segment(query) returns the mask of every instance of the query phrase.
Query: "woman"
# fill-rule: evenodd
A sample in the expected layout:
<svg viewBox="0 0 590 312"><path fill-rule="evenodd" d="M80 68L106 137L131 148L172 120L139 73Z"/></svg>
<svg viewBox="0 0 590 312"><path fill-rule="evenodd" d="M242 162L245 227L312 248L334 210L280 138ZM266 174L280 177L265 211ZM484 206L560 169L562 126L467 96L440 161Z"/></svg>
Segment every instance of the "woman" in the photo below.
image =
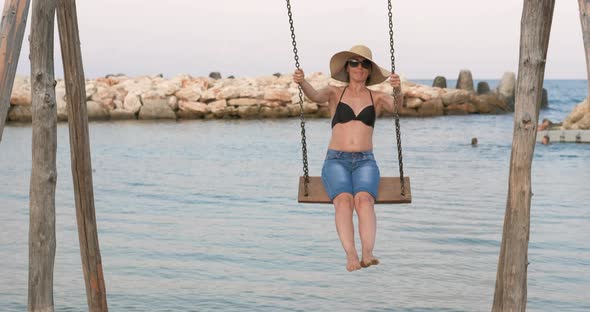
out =
<svg viewBox="0 0 590 312"><path fill-rule="evenodd" d="M338 234L347 257L346 270L352 271L380 263L373 253L376 234L376 217L374 207L380 178L380 174L372 152L372 141L375 119L383 110L394 111L394 98L386 93L370 91L367 86L381 83L389 77L396 96L395 105L402 106L401 84L399 76L388 72L373 62L371 50L365 46L357 45L348 50L336 53L330 60L331 77L337 80L349 83L344 87L328 86L317 91L305 79L303 70L299 69L294 72L294 81L300 85L305 95L314 102L321 103L328 102L332 120L332 134L322 172L322 180L326 190L335 207L335 221ZM362 247L362 258L359 260L354 241L353 211L357 213L359 230Z"/></svg>

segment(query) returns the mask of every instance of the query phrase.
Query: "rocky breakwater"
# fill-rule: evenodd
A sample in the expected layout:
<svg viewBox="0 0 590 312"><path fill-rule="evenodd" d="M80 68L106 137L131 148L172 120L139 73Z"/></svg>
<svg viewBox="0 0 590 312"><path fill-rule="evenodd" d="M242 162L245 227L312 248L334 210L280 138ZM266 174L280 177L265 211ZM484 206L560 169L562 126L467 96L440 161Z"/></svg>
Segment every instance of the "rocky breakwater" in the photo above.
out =
<svg viewBox="0 0 590 312"><path fill-rule="evenodd" d="M181 75L168 79L158 76L127 77L122 75L105 77L87 81L86 86L87 111L89 120L175 119L269 118L299 117L300 109L297 85L293 83L291 75L282 75L276 74L272 76L252 78L224 78L194 77L187 75ZM403 80L401 87L406 101L400 111L401 116L425 117L458 114L493 114L511 111L509 99L514 97L514 86L501 86L496 90L479 94L472 89L454 89L426 86ZM31 121L31 90L29 77L17 77L14 84L8 117L8 121ZM67 110L65 84L61 79L56 85L56 99L58 119L62 121L67 120ZM304 114L309 117L329 117L327 103L316 104L305 99L303 103ZM317 88L341 84L320 73L314 73L306 78ZM370 87L374 90L391 93L391 87L386 83ZM504 94L506 89L511 90L512 94Z"/></svg>
<svg viewBox="0 0 590 312"><path fill-rule="evenodd" d="M586 98L586 99L574 107L572 111L566 118L563 122L561 128L565 130L590 130L590 98Z"/></svg>

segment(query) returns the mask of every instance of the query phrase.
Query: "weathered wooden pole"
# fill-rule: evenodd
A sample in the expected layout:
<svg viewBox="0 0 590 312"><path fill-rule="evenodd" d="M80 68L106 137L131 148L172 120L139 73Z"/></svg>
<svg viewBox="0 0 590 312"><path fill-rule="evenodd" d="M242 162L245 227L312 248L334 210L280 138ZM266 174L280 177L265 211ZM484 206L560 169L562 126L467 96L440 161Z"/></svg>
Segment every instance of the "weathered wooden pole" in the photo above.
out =
<svg viewBox="0 0 590 312"><path fill-rule="evenodd" d="M551 25L555 0L525 0L522 13L519 64L516 92L514 119L514 130L510 166L508 194L498 266L492 312L519 311L525 311L527 299L527 275L531 196L531 168L536 137L539 111L537 103L541 100L546 58Z"/></svg>
<svg viewBox="0 0 590 312"><path fill-rule="evenodd" d="M57 0L57 10L59 34L61 47L67 98L72 172L74 184L76 211L82 264L84 274L89 311L108 311L105 284L103 274L95 214L90 148L84 74L81 52L75 0Z"/></svg>
<svg viewBox="0 0 590 312"><path fill-rule="evenodd" d="M0 142L1 142L8 111L10 107L10 99L24 35L30 0L6 0L4 7L0 28Z"/></svg>
<svg viewBox="0 0 590 312"><path fill-rule="evenodd" d="M28 293L28 311L54 311L53 294L53 274L56 244L55 229L55 192L57 175L56 168L57 124L57 115L55 93L54 62L53 55L54 43L55 0L33 0L30 45L32 97L32 162L30 186L29 260Z"/></svg>
<svg viewBox="0 0 590 312"><path fill-rule="evenodd" d="M578 0L580 17L585 54L587 68L588 90L588 94L590 97L590 0Z"/></svg>

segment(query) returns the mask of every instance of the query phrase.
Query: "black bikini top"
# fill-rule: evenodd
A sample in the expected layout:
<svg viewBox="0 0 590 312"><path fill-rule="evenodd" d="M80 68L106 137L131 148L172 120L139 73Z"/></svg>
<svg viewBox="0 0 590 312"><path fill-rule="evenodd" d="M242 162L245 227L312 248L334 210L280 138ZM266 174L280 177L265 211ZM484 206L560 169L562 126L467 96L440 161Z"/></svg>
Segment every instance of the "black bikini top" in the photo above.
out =
<svg viewBox="0 0 590 312"><path fill-rule="evenodd" d="M341 101L345 91L347 87L345 87L338 102L334 116L332 120L332 128L339 123L346 123L352 120L358 120L369 126L374 128L376 118L376 114L373 102L372 94L369 89L369 93L371 98L371 105L365 107L357 116L351 107L347 104Z"/></svg>

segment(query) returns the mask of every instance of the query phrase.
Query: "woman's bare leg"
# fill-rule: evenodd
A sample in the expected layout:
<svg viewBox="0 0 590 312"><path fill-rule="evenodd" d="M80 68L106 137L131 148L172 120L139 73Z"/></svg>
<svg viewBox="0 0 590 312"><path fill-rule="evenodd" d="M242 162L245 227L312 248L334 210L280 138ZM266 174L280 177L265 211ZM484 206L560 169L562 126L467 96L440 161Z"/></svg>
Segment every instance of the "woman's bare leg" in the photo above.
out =
<svg viewBox="0 0 590 312"><path fill-rule="evenodd" d="M375 265L379 263L378 259L373 256L373 251L376 238L376 216L374 206L374 198L367 192L358 192L354 198L354 203L358 218L359 233L360 235L362 247L362 256L361 267L367 267L371 265Z"/></svg>
<svg viewBox="0 0 590 312"><path fill-rule="evenodd" d="M360 269L361 267L354 241L354 230L353 219L354 205L353 196L349 193L341 193L333 200L335 211L335 218L336 228L341 242L347 256L347 263L346 267L348 271L352 271Z"/></svg>

